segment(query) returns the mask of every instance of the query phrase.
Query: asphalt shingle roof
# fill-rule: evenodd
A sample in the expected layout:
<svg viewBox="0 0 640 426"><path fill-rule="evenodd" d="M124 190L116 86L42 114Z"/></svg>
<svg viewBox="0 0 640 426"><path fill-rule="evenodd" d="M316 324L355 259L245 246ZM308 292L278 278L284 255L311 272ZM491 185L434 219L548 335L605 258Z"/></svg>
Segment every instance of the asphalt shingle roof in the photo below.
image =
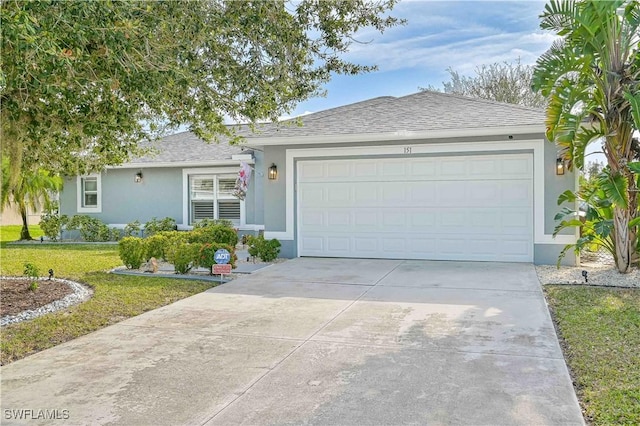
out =
<svg viewBox="0 0 640 426"><path fill-rule="evenodd" d="M167 136L151 144L152 150L149 154L131 160L132 163L183 163L209 161L216 161L231 160L233 154L240 154L242 151L241 146L235 145L230 145L227 140L223 138L218 142L207 143L190 132L183 132Z"/></svg>
<svg viewBox="0 0 640 426"><path fill-rule="evenodd" d="M365 134L381 134L407 131L418 132L445 130L489 128L500 128L506 126L543 125L545 118L545 110L442 93L425 91L401 97L384 96L322 111L299 117L302 125L298 126L294 120L288 120L282 123L257 125L257 133L251 133L247 126L236 127L236 131L245 138L249 146L254 138L322 136ZM183 132L165 137L153 144L154 152L132 160L132 163L183 163L209 161L231 160L232 155L242 153L242 145L230 145L224 137L220 142L206 143L190 132Z"/></svg>
<svg viewBox="0 0 640 426"><path fill-rule="evenodd" d="M247 138L283 137L390 133L405 131L419 131L488 128L497 128L507 126L530 125L542 125L544 121L544 110L516 105L435 92L426 91L401 97L382 97L319 112L301 117L302 126L290 125L273 125L260 127L260 134L252 135Z"/></svg>

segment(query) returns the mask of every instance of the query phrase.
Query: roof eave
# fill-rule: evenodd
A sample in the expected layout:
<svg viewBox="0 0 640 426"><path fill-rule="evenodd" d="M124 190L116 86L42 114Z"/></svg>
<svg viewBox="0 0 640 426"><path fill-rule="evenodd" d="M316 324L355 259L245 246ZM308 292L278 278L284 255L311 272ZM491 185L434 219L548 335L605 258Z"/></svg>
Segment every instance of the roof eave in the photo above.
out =
<svg viewBox="0 0 640 426"><path fill-rule="evenodd" d="M385 141L405 141L431 139L453 138L479 136L489 136L544 133L546 129L543 124L528 125L472 128L464 129L453 129L422 131L400 131L384 133L366 133L356 134L334 135L293 136L281 137L249 137L245 140L252 145L259 146L284 145L323 144L355 143Z"/></svg>
<svg viewBox="0 0 640 426"><path fill-rule="evenodd" d="M188 162L184 161L172 162L140 162L126 163L121 165L107 166L107 169L130 169L153 168L170 168L199 167L226 166L237 166L242 161L250 164L254 164L254 159L231 159L229 160L218 160L208 161Z"/></svg>

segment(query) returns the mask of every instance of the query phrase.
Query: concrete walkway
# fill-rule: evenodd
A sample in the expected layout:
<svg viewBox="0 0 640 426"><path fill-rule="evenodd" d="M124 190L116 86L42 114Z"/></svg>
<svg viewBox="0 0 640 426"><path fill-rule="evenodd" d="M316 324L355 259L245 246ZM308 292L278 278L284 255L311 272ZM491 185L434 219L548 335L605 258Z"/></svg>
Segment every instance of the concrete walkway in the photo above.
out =
<svg viewBox="0 0 640 426"><path fill-rule="evenodd" d="M584 424L533 266L524 264L302 258L271 266L259 272L2 367L2 424L236 425L285 424L369 425L392 424ZM21 410L33 410L29 418L53 413L67 420L16 421Z"/></svg>

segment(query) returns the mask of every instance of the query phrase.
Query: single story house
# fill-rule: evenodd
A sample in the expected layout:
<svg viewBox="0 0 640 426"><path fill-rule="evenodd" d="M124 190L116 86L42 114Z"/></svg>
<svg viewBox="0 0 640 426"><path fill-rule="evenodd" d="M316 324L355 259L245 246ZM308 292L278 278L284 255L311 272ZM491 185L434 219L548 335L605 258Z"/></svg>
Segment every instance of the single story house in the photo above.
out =
<svg viewBox="0 0 640 426"><path fill-rule="evenodd" d="M426 91L402 97L380 97L300 117L302 125L287 123L261 126L257 133L246 133L243 145L206 144L186 132L164 138L157 146L158 154L146 156L95 175L69 178L60 199L62 214L91 214L111 225L171 216L185 229L203 217L232 219L243 233L264 230L265 238L279 238L283 257L303 256L525 262L554 265L563 246L576 241L576 233L564 233L553 238L558 196L567 189L576 189L577 179L558 158L555 145L545 140L544 111L537 109ZM231 194L241 161L254 166L246 198L242 202ZM573 265L576 260L571 253L564 262Z"/></svg>

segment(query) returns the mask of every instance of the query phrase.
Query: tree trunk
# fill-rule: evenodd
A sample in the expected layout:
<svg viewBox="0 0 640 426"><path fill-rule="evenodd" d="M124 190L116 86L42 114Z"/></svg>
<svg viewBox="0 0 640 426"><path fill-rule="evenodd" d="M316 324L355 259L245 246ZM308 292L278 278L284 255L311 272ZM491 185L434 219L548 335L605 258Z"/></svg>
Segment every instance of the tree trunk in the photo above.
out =
<svg viewBox="0 0 640 426"><path fill-rule="evenodd" d="M615 206L613 215L615 234L614 234L616 249L616 265L620 273L629 273L631 268L631 258L633 251L633 240L630 232L629 225L630 219L629 214L629 210Z"/></svg>
<svg viewBox="0 0 640 426"><path fill-rule="evenodd" d="M24 202L19 202L18 204L19 210L22 220L22 227L20 235L20 240L32 240L32 238L29 231L27 217L27 208Z"/></svg>

